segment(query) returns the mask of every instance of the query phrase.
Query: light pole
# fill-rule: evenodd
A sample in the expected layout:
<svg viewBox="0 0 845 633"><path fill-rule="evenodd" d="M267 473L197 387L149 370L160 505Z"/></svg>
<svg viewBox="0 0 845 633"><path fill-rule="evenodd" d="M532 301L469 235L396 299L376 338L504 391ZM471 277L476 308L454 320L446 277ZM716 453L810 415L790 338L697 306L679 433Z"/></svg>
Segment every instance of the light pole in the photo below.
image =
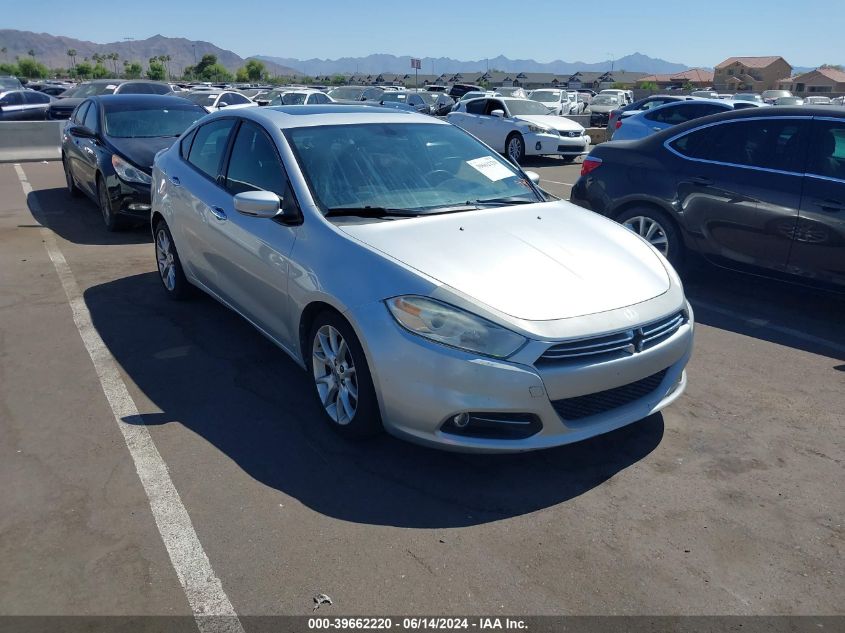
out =
<svg viewBox="0 0 845 633"><path fill-rule="evenodd" d="M194 44L192 44L193 53L194 61L194 65L195 67L197 63L196 52L196 45Z"/></svg>

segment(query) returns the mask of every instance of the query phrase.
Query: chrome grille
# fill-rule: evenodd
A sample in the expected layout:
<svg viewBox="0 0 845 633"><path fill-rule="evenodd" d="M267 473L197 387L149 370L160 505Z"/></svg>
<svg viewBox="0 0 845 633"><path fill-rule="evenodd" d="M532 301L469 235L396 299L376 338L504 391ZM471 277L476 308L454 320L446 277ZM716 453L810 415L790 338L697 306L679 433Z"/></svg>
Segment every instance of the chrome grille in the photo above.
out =
<svg viewBox="0 0 845 633"><path fill-rule="evenodd" d="M567 362L574 359L579 361L589 357L600 357L605 360L618 357L629 356L655 346L675 333L687 319L683 312L678 312L662 319L628 330L613 334L574 340L552 345L539 357L538 362L553 363Z"/></svg>
<svg viewBox="0 0 845 633"><path fill-rule="evenodd" d="M577 420L600 414L623 406L645 397L655 391L663 381L667 370L663 370L657 373L627 385L587 395L553 401L551 403L553 407L560 417L565 420Z"/></svg>

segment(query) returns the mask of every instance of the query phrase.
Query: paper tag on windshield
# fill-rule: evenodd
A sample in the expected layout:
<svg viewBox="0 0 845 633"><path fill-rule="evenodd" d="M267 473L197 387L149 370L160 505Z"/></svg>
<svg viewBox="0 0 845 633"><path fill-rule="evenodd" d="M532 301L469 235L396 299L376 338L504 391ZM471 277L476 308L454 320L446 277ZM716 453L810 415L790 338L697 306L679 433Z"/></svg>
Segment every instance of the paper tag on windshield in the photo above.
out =
<svg viewBox="0 0 845 633"><path fill-rule="evenodd" d="M113 90L117 88L117 85L110 84L106 86L107 91L108 90Z"/></svg>
<svg viewBox="0 0 845 633"><path fill-rule="evenodd" d="M466 163L475 169L492 181L497 181L506 178L514 176L514 173L504 165L492 157L484 157L466 161Z"/></svg>

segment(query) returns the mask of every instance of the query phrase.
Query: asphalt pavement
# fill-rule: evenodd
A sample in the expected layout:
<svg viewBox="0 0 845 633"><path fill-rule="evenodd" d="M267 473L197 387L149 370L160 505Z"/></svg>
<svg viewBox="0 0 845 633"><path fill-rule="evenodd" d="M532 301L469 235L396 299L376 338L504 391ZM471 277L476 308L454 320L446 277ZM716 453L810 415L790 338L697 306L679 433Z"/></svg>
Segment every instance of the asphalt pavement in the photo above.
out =
<svg viewBox="0 0 845 633"><path fill-rule="evenodd" d="M186 560L207 575L197 583L218 590L238 615L311 614L317 592L333 598L320 615L431 614L841 614L843 602L843 490L845 346L843 298L767 280L709 269L695 271L684 281L699 321L687 393L666 411L613 433L567 447L522 455L478 456L442 453L383 436L366 442L345 442L322 424L305 373L244 321L206 296L179 304L167 300L158 282L150 236L144 228L108 234L92 201L67 196L60 163L0 164L0 495L0 614L191 614L199 599L181 573ZM526 162L549 192L566 198L580 168L553 158Z"/></svg>

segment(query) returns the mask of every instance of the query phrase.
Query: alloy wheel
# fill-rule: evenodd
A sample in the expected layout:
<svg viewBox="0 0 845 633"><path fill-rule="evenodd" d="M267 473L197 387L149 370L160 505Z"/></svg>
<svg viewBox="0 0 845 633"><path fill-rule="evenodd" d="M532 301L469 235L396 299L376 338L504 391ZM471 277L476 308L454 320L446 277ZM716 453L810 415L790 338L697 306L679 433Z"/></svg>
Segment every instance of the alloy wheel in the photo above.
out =
<svg viewBox="0 0 845 633"><path fill-rule="evenodd" d="M176 270L173 249L171 241L164 228L160 228L156 235L156 255L159 271L163 282L168 291L174 291L176 284Z"/></svg>
<svg viewBox="0 0 845 633"><path fill-rule="evenodd" d="M354 419L358 406L358 381L355 367L350 348L340 332L329 324L320 327L315 336L312 348L312 365L313 375L320 400L326 412L333 421L341 425L347 425Z"/></svg>
<svg viewBox="0 0 845 633"><path fill-rule="evenodd" d="M522 154L522 142L520 138L515 135L508 143L508 154L512 160L518 161Z"/></svg>
<svg viewBox="0 0 845 633"><path fill-rule="evenodd" d="M623 225L630 230L641 236L665 256L669 253L669 241L665 230L661 224L655 220L651 218L643 216L634 216L624 221Z"/></svg>

